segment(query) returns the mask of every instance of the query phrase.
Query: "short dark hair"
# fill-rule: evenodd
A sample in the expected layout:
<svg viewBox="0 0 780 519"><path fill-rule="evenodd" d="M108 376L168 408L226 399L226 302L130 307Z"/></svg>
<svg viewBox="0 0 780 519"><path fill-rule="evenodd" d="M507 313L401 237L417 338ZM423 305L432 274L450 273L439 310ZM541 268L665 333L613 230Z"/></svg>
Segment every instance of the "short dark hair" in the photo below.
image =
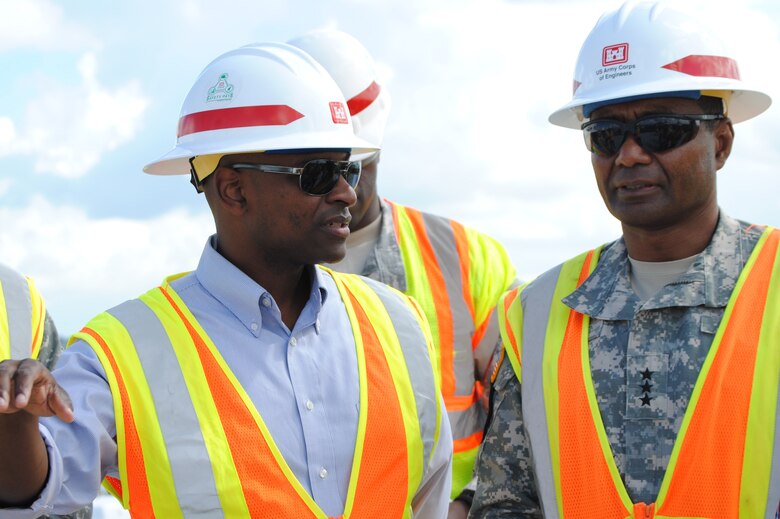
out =
<svg viewBox="0 0 780 519"><path fill-rule="evenodd" d="M710 96L702 95L697 101L704 114L708 114L721 115L724 113L724 102L722 98Z"/></svg>

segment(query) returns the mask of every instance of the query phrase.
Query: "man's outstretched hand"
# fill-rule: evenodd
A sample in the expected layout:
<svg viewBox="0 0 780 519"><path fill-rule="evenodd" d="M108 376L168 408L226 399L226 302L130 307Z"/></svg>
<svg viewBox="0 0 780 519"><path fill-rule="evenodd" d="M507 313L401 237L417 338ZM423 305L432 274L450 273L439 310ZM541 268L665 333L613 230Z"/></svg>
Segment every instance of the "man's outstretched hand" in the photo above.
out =
<svg viewBox="0 0 780 519"><path fill-rule="evenodd" d="M6 360L0 363L0 414L11 414L23 411L37 417L55 416L70 424L74 419L71 399L65 390L58 384L50 371L41 363L32 359L23 360Z"/></svg>

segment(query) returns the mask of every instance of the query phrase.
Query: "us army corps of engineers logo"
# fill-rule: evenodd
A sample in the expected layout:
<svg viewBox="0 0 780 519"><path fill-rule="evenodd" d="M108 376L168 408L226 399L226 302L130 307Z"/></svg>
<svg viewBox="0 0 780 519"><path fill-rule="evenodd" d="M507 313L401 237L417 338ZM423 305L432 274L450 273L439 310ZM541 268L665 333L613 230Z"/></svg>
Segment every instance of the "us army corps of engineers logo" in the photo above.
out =
<svg viewBox="0 0 780 519"><path fill-rule="evenodd" d="M223 72L219 77L215 85L209 88L207 95L206 102L217 101L224 101L231 100L233 96L234 85L230 84L227 80L228 74Z"/></svg>

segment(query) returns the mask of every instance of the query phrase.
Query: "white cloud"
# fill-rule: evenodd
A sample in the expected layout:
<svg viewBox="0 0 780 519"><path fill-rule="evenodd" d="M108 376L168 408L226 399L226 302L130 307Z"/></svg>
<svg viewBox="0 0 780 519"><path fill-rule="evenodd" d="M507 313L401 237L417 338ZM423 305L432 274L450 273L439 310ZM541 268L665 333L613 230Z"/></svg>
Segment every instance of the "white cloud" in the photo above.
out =
<svg viewBox="0 0 780 519"><path fill-rule="evenodd" d="M154 218L134 220L121 218L91 219L81 208L55 205L43 197L36 197L24 208L0 208L0 222L15 222L0 229L0 248L3 252L3 262L35 278L60 329L65 332L73 332L94 315L159 284L166 275L194 269L207 236L214 232L213 220L207 209L195 214L178 208Z"/></svg>
<svg viewBox="0 0 780 519"><path fill-rule="evenodd" d="M0 0L0 52L15 49L32 47L45 50L58 50L80 48L87 46L94 46L96 41L83 26L76 24L64 19L62 7L48 0Z"/></svg>
<svg viewBox="0 0 780 519"><path fill-rule="evenodd" d="M35 156L35 171L70 178L77 178L87 173L100 159L102 155L131 140L136 134L149 101L143 94L138 81L131 81L113 90L104 87L97 78L97 61L94 54L86 53L80 59L77 66L81 81L78 86L62 85L50 79L39 97L29 101L24 118L15 138L3 146L3 132L0 124L0 154L24 153Z"/></svg>
<svg viewBox="0 0 780 519"><path fill-rule="evenodd" d="M12 148L13 144L16 139L16 134L14 121L7 117L0 117L0 155L8 154Z"/></svg>

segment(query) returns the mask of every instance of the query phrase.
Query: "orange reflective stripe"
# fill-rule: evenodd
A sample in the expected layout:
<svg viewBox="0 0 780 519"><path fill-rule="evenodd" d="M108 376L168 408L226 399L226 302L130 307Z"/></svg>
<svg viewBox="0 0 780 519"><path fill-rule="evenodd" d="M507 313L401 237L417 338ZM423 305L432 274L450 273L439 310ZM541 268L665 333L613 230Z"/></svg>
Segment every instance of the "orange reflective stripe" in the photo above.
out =
<svg viewBox="0 0 780 519"><path fill-rule="evenodd" d="M478 399L477 391L475 386L471 394L459 396L457 395L451 395L447 397L444 397L445 406L448 411L462 411L467 409L473 405Z"/></svg>
<svg viewBox="0 0 780 519"><path fill-rule="evenodd" d="M417 237L417 240L434 301L437 322L441 375L442 379L441 388L442 394L446 397L455 393L456 385L454 370L454 352L452 346L454 339L452 316L450 312L450 303L443 274L439 268L433 268L438 264L435 253L426 232L422 214L418 211L406 207L406 213Z"/></svg>
<svg viewBox="0 0 780 519"><path fill-rule="evenodd" d="M496 307L491 307L482 323L476 328L474 333L472 337L472 351L476 349L479 344L484 336L489 324L494 311Z"/></svg>
<svg viewBox="0 0 780 519"><path fill-rule="evenodd" d="M355 493L354 505L350 517L370 518L376 517L379 509L385 517L404 517L408 484L408 455L405 434L392 434L404 420L398 399L391 397L397 394L389 366L373 326L359 302L346 286L363 338L365 364L371 368L367 370L367 417L363 451Z"/></svg>
<svg viewBox="0 0 780 519"><path fill-rule="evenodd" d="M399 221L399 210L397 205L385 199L385 201L391 209L392 214L394 223ZM399 226L396 224L394 228L395 239L397 243L401 243L401 240Z"/></svg>
<svg viewBox="0 0 780 519"><path fill-rule="evenodd" d="M648 505L644 503L636 503L633 507L633 519L653 519L655 512L655 503Z"/></svg>
<svg viewBox="0 0 780 519"><path fill-rule="evenodd" d="M133 510L133 517L151 518L155 517L151 500L146 473L146 465L135 421L133 416L126 385L111 350L101 336L93 330L85 327L81 331L92 337L99 345L108 360L115 375L122 404L126 452L126 470L128 481L122 482L117 494L122 496L122 489L127 488L128 507ZM109 480L113 487L117 487Z"/></svg>
<svg viewBox="0 0 780 519"><path fill-rule="evenodd" d="M589 411L590 407L585 386L585 378L582 353L584 315L571 310L558 361L559 443L561 501L565 519L591 519L596 511L601 518L624 518L629 515L616 488L602 450L593 416ZM586 256L577 284L582 284L589 274L593 251Z"/></svg>
<svg viewBox="0 0 780 519"><path fill-rule="evenodd" d="M460 452L469 451L476 448L481 444L483 436L483 431L479 431L467 437L454 440L453 444L453 448L454 452Z"/></svg>
<svg viewBox="0 0 780 519"><path fill-rule="evenodd" d="M719 518L736 518L740 516L740 497L743 463L743 457L761 324L776 255L779 233L775 232L770 235L739 293L719 346L707 375L682 444L666 497L659 509L659 515ZM712 481L716 473L718 481Z"/></svg>
<svg viewBox="0 0 780 519"><path fill-rule="evenodd" d="M120 480L114 477L110 476L106 476L104 481L109 485L114 492L116 496L118 496L121 501L122 493L122 484Z"/></svg>
<svg viewBox="0 0 780 519"><path fill-rule="evenodd" d="M453 232L456 248L458 254L461 274L463 298L472 317L472 321L476 320L472 293L471 293L470 270L471 266L470 262L469 245L465 227L461 224L454 221L449 221ZM474 347L480 342L472 340Z"/></svg>
<svg viewBox="0 0 780 519"><path fill-rule="evenodd" d="M507 319L507 323L504 330L514 353L514 357L522 362L518 344L512 328ZM519 289L515 288L508 293L504 299L503 308L504 317L508 314L510 307L517 297L519 293Z"/></svg>
<svg viewBox="0 0 780 519"><path fill-rule="evenodd" d="M41 301L36 306L34 298L30 297L33 302L33 311L34 313L32 321L33 325L33 333L31 345L31 354L33 358L37 358L41 348L42 344L44 325L45 327L45 306Z"/></svg>
<svg viewBox="0 0 780 519"><path fill-rule="evenodd" d="M181 310L164 288L159 288L184 324L193 341L208 382L210 391L217 404L216 408L221 420L247 505L251 513L263 517L298 517L311 516L312 512L294 491L289 490L290 484L272 454L265 438L259 431L252 415L236 392L235 388L215 359L205 343ZM244 441L248 437L256 438L261 445Z"/></svg>

